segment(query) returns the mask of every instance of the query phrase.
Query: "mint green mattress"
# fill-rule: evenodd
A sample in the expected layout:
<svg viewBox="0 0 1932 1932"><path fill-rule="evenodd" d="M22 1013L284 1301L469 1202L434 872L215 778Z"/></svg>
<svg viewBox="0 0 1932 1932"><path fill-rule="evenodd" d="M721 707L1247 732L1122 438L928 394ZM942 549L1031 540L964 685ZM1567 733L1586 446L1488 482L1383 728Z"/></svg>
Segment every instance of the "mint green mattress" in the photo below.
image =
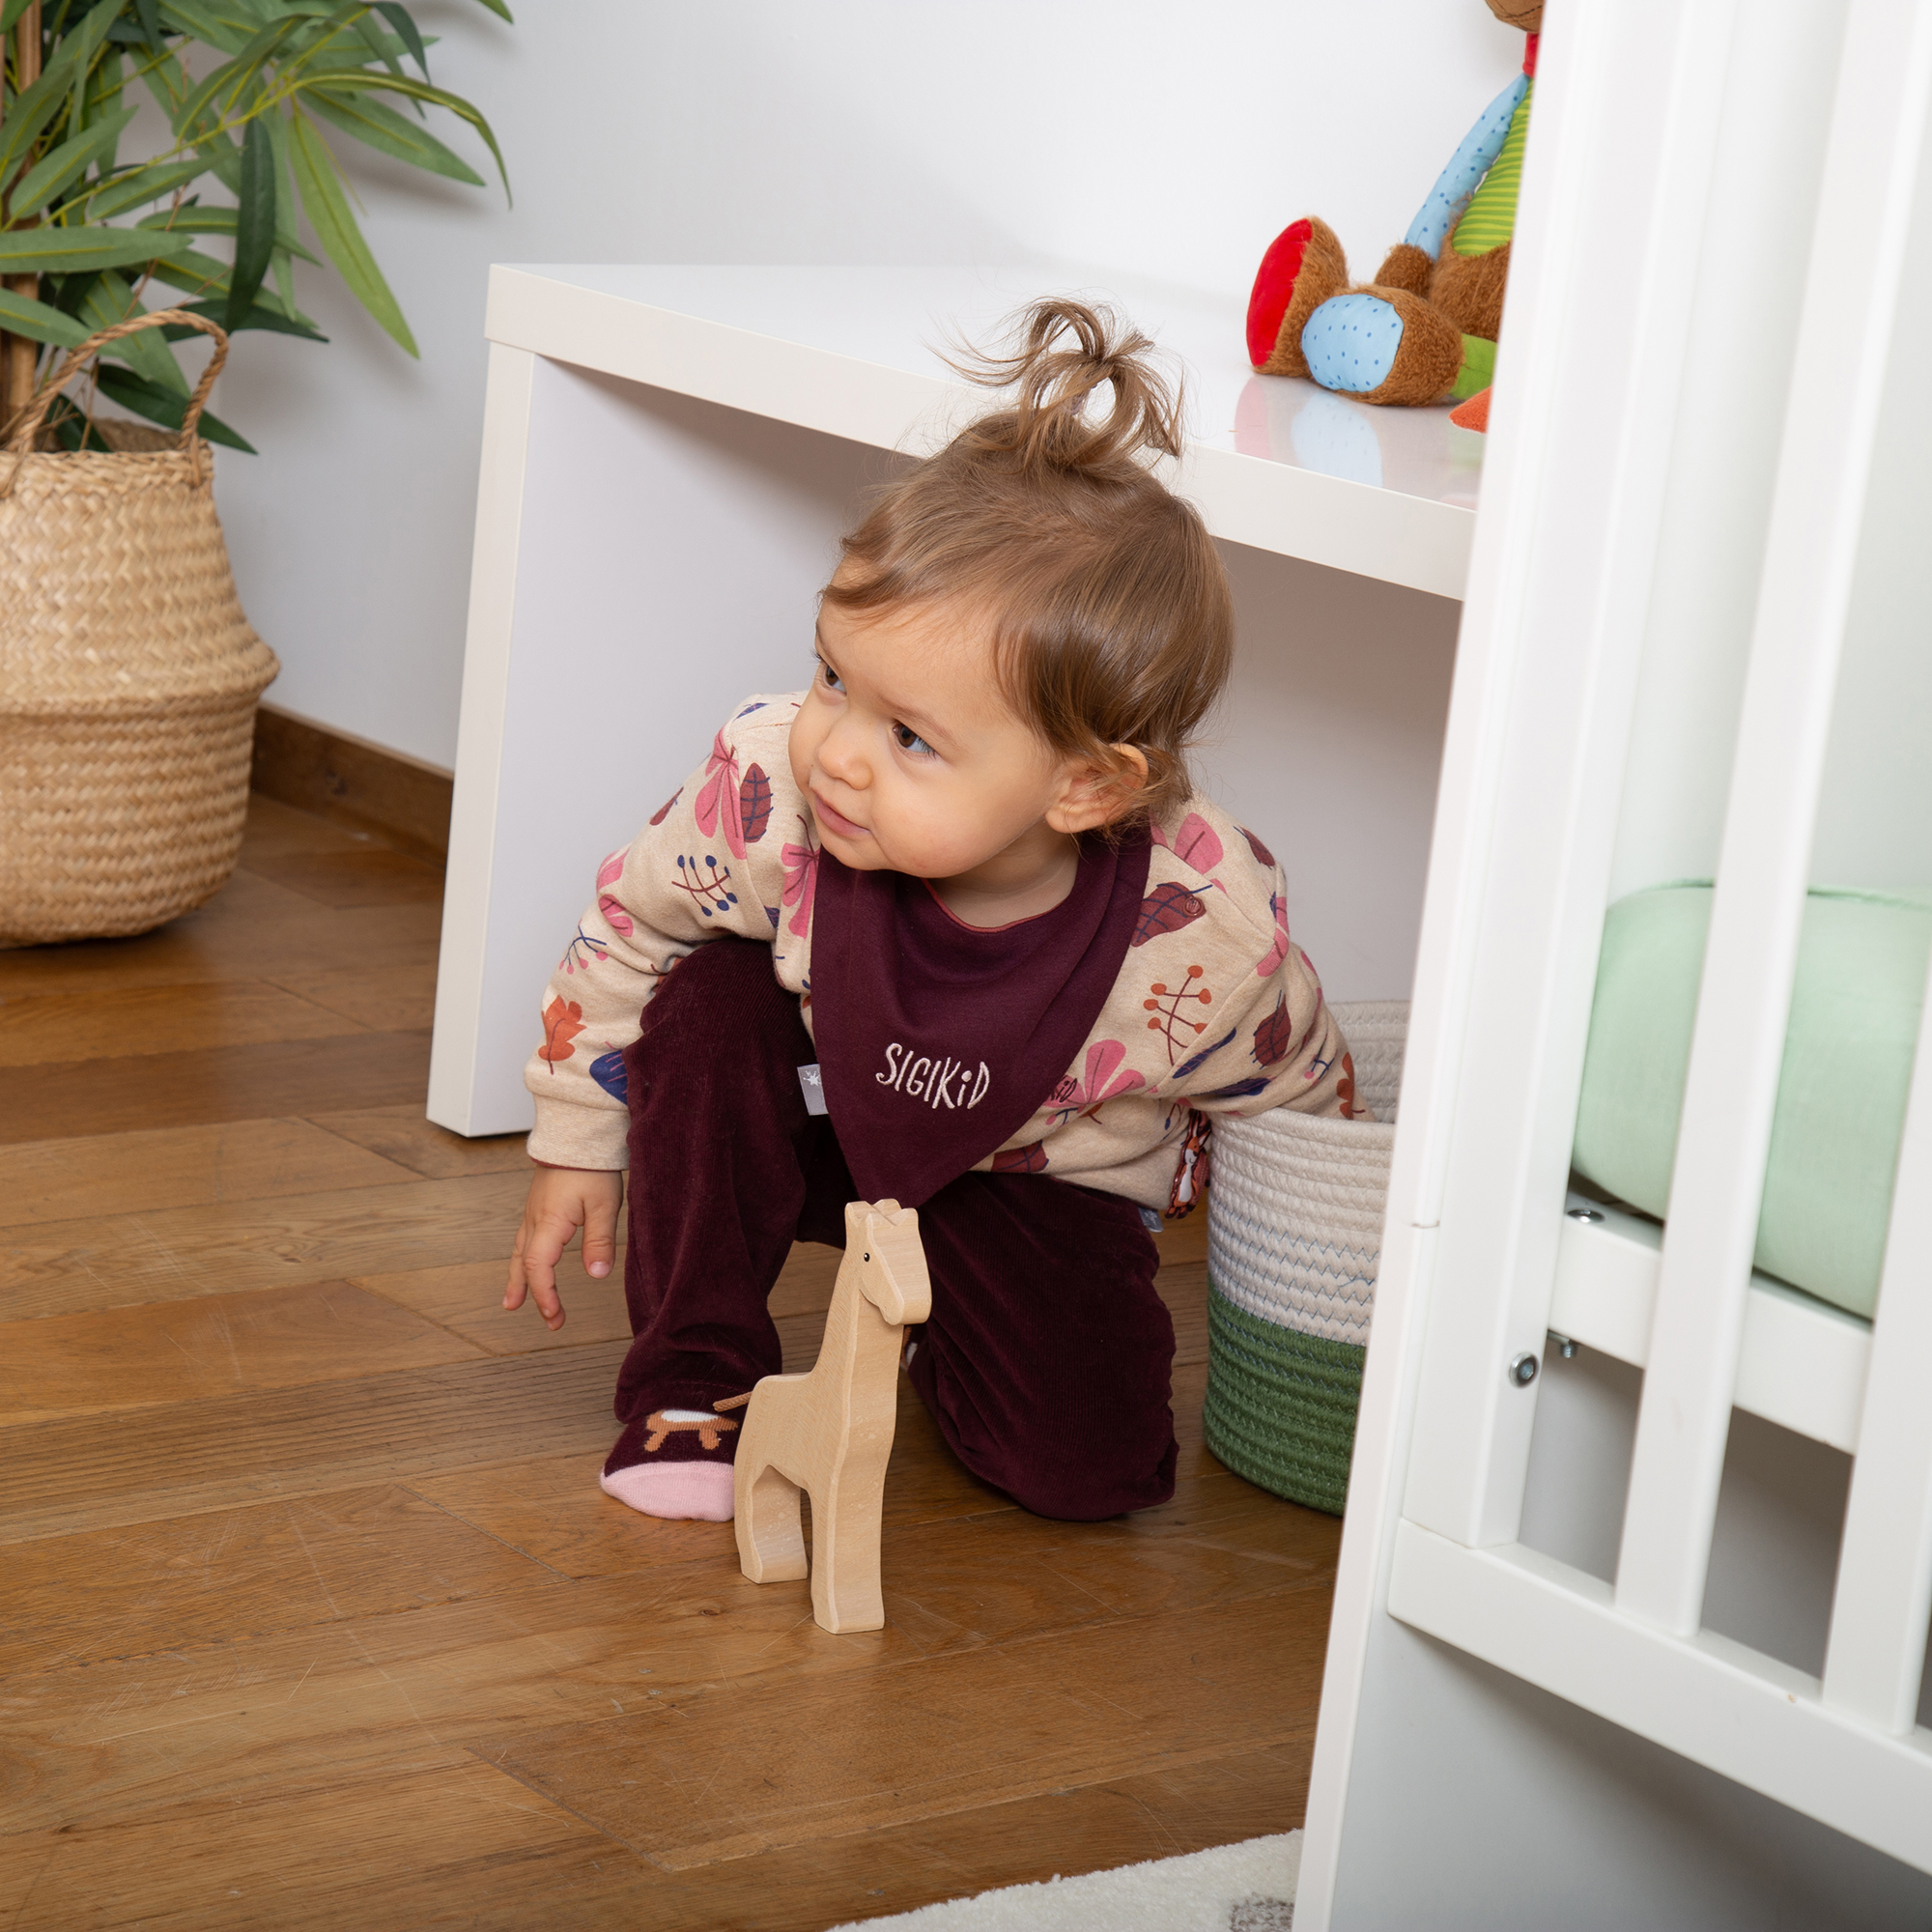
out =
<svg viewBox="0 0 1932 1932"><path fill-rule="evenodd" d="M1874 1309L1932 939L1932 891L1875 893L1813 889L1806 906L1755 1253L1758 1268L1854 1314L1868 1317ZM1712 899L1709 884L1683 884L1644 891L1618 901L1607 913L1573 1158L1577 1170L1599 1188L1664 1220Z"/></svg>

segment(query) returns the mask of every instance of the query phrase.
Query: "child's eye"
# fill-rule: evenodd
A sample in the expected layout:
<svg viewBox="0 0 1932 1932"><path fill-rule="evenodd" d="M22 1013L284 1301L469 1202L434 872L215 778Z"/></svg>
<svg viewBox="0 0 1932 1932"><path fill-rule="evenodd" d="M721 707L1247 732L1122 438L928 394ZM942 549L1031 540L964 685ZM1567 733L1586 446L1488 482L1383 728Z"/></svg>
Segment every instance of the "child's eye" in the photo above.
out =
<svg viewBox="0 0 1932 1932"><path fill-rule="evenodd" d="M931 746L908 726L895 722L892 728L895 739L902 749L917 755L925 756L936 755Z"/></svg>
<svg viewBox="0 0 1932 1932"><path fill-rule="evenodd" d="M817 662L822 679L828 689L842 693L844 689L842 681L833 668L820 657Z"/></svg>

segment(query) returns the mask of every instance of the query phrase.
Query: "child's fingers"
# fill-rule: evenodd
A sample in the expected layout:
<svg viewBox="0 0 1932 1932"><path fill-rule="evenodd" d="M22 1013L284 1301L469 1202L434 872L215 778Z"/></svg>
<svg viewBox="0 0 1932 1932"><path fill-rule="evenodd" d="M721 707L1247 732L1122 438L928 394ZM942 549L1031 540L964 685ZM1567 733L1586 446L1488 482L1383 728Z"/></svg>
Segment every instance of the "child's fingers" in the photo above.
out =
<svg viewBox="0 0 1932 1932"><path fill-rule="evenodd" d="M582 1255L586 1273L600 1280L609 1275L614 1263L616 1222L619 1204L609 1197L588 1201L582 1249Z"/></svg>
<svg viewBox="0 0 1932 1932"><path fill-rule="evenodd" d="M520 1308L526 1299L526 1290L524 1265L524 1254L528 1233L528 1223L526 1219L520 1227L514 1244L502 1305L505 1310L513 1311Z"/></svg>
<svg viewBox="0 0 1932 1932"><path fill-rule="evenodd" d="M538 1214L529 1225L522 1259L524 1280L546 1324L554 1330L563 1326L564 1313L555 1279L556 1264L576 1231L576 1220L554 1212Z"/></svg>

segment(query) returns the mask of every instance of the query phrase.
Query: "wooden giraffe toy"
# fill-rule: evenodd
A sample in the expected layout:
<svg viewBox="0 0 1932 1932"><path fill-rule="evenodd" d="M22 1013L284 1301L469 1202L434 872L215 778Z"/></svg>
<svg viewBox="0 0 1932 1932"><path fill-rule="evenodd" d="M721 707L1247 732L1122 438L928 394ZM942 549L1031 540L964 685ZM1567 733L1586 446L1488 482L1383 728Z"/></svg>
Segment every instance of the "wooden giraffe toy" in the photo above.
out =
<svg viewBox="0 0 1932 1932"><path fill-rule="evenodd" d="M754 1582L798 1579L808 1575L799 1492L810 1493L812 1510L811 1599L816 1623L836 1634L877 1629L885 1624L879 1573L883 1482L895 1434L897 1378L903 1325L925 1321L930 1309L930 1286L915 1211L889 1201L847 1204L845 1245L817 1362L810 1374L764 1377L749 1396L715 1405L721 1411L750 1403L735 1461L734 1491L736 1536L743 1573Z"/></svg>

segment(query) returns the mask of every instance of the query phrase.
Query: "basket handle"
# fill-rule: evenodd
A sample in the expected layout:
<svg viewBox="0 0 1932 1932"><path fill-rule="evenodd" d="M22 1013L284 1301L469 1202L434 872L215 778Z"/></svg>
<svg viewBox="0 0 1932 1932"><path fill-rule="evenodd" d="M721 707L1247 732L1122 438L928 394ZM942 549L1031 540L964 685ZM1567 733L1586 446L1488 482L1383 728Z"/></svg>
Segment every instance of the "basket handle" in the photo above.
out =
<svg viewBox="0 0 1932 1932"><path fill-rule="evenodd" d="M74 349L35 393L7 440L7 450L20 459L31 453L56 396L99 350L113 342L156 326L181 324L213 337L214 351L185 408L178 448L182 453L195 452L198 483L200 479L200 457L194 441L196 428L213 384L226 360L230 342L227 332L210 319L186 310L173 308L142 313L99 330Z"/></svg>

